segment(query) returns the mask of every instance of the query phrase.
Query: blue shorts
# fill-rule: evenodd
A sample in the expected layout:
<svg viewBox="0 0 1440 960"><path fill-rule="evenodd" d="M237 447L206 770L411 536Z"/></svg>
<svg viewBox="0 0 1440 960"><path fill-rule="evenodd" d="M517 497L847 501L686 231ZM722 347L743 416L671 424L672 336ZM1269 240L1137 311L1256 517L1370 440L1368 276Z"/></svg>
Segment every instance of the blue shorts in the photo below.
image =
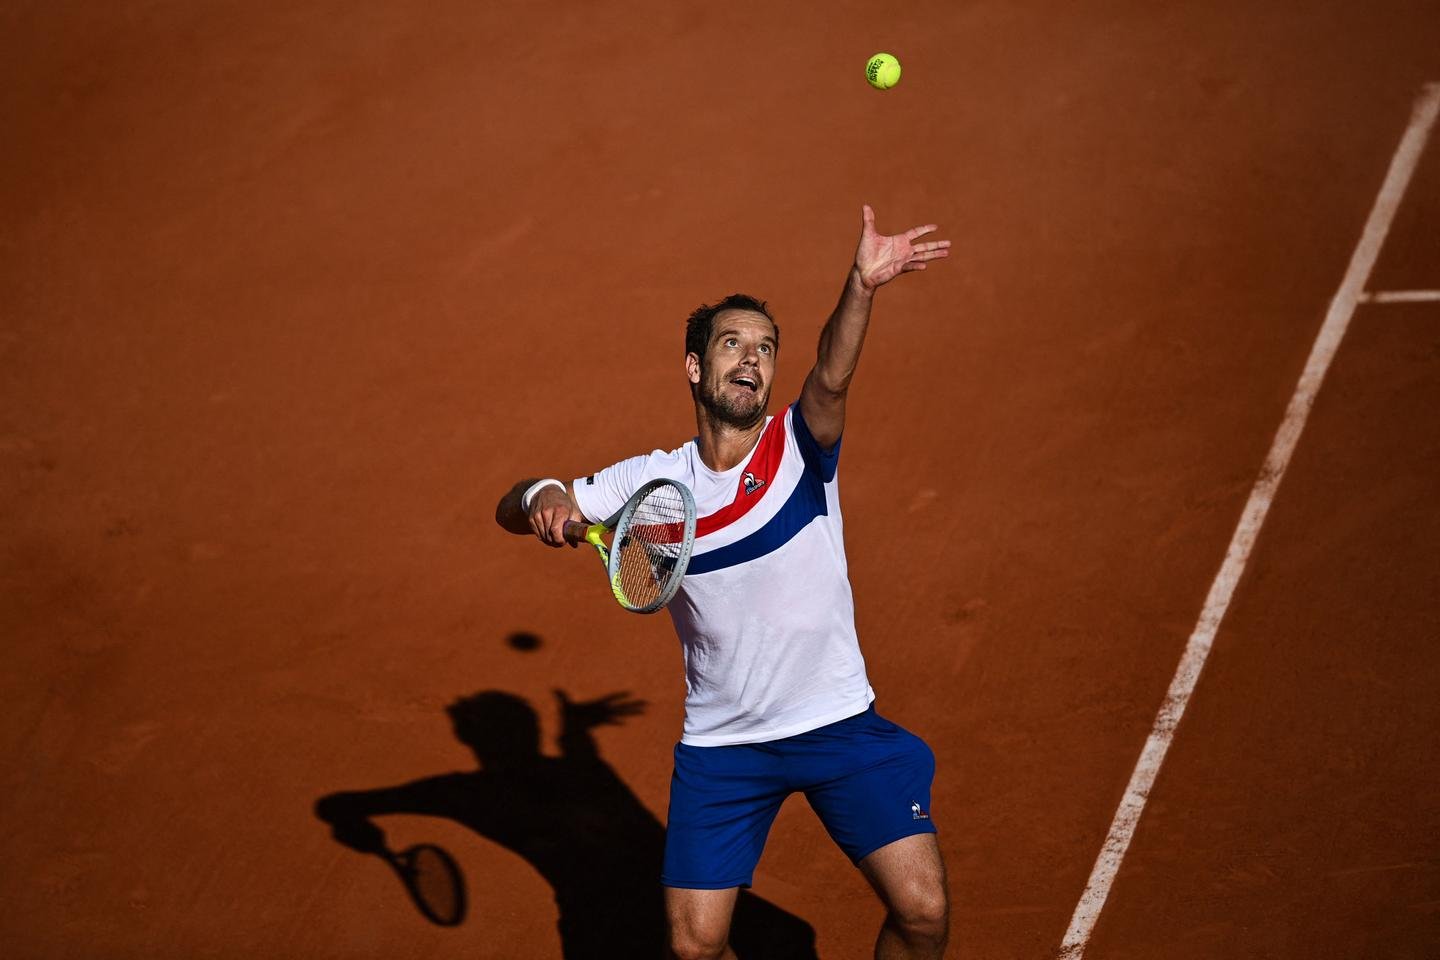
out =
<svg viewBox="0 0 1440 960"><path fill-rule="evenodd" d="M929 814L930 791L935 769L934 753L920 738L878 715L872 706L863 713L805 733L770 742L710 747L676 744L662 879L668 888L719 889L750 886L770 828L784 800L794 791L802 791L832 838L855 864L884 845L911 835L937 832Z"/></svg>

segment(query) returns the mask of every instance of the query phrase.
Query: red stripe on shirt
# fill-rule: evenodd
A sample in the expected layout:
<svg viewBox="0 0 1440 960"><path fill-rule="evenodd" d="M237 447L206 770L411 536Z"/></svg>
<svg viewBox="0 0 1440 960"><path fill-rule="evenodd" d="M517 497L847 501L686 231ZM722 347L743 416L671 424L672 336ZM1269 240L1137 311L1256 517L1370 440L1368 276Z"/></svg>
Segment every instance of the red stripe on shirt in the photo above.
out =
<svg viewBox="0 0 1440 960"><path fill-rule="evenodd" d="M772 418L751 455L749 462L739 476L734 500L717 512L698 519L696 530L697 538L714 532L738 520L751 510L773 486L785 449L785 414ZM745 481L747 472L763 483L747 495Z"/></svg>

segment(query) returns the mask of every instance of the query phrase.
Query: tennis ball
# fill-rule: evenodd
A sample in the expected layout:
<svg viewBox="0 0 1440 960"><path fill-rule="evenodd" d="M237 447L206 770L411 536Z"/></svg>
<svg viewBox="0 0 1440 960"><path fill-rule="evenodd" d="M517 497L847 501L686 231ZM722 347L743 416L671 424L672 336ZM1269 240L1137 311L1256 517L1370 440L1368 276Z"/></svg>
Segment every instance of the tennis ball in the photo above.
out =
<svg viewBox="0 0 1440 960"><path fill-rule="evenodd" d="M899 82L901 74L901 66L898 60L891 54L882 52L872 56L867 63L865 72L867 80L874 88L884 90L894 86Z"/></svg>

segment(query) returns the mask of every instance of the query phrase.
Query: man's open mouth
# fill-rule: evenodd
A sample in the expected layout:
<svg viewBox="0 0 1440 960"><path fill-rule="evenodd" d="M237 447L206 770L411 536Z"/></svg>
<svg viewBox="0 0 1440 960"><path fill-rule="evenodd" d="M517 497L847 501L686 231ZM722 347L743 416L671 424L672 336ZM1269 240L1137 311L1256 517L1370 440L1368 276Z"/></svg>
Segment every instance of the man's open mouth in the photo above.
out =
<svg viewBox="0 0 1440 960"><path fill-rule="evenodd" d="M758 380L752 377L741 375L736 377L731 378L730 382L737 385L747 388L753 392L758 390Z"/></svg>

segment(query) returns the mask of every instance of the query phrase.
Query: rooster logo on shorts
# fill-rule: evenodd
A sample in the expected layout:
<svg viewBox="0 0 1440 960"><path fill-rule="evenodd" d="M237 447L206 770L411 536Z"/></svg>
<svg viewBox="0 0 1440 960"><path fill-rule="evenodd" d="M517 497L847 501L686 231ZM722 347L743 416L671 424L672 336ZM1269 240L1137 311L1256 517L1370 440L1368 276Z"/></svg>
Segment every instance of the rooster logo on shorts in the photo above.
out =
<svg viewBox="0 0 1440 960"><path fill-rule="evenodd" d="M911 807L912 813L912 819L917 820L930 819L930 815L924 810L920 806L917 802L912 801Z"/></svg>
<svg viewBox="0 0 1440 960"><path fill-rule="evenodd" d="M763 486L766 481L756 477L751 471L745 471L743 475L743 480L746 496L750 495Z"/></svg>

